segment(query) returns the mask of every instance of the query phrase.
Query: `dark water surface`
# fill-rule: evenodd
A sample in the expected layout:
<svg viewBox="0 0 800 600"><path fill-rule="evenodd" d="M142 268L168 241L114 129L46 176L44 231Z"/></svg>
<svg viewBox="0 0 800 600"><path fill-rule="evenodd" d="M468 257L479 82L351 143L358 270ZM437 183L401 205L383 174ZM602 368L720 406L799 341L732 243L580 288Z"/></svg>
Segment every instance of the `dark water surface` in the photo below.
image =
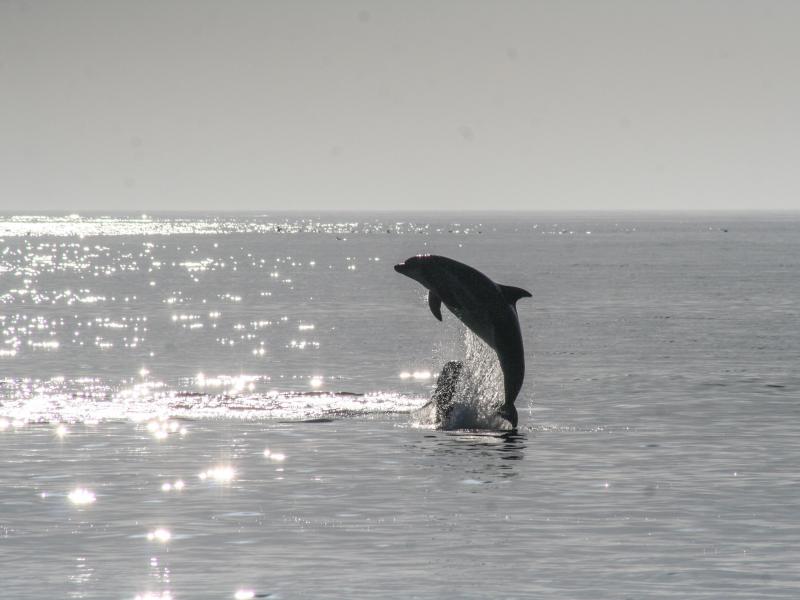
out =
<svg viewBox="0 0 800 600"><path fill-rule="evenodd" d="M121 599L304 598L796 598L800 588L800 374L800 220L797 216L487 215L384 215L0 217L0 597ZM422 288L391 270L393 264L419 252L439 253L470 263L497 281L530 289L535 296L518 304L529 372L519 400L519 432L433 431L410 412L425 403L441 364L464 353L463 333L451 314L440 324L429 314Z"/></svg>

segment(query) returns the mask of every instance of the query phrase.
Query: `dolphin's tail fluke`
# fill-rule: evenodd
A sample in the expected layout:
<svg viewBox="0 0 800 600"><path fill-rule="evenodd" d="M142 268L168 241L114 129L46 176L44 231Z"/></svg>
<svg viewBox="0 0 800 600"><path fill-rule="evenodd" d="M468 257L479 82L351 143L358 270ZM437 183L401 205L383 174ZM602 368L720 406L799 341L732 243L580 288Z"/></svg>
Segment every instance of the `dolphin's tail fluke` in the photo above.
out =
<svg viewBox="0 0 800 600"><path fill-rule="evenodd" d="M512 426L515 430L517 428L518 420L518 414L514 404L504 404L498 408L498 415L503 418L507 420Z"/></svg>

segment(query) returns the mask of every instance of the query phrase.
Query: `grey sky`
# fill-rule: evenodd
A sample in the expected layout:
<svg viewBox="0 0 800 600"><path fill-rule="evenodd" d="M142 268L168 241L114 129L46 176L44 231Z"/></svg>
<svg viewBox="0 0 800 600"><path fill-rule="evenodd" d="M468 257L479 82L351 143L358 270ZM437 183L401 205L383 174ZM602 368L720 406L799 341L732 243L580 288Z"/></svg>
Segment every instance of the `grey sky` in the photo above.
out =
<svg viewBox="0 0 800 600"><path fill-rule="evenodd" d="M78 1L24 2L0 0L0 210L249 210L365 208L386 209L800 209L800 2L736 1L526 2L407 1L233 2Z"/></svg>

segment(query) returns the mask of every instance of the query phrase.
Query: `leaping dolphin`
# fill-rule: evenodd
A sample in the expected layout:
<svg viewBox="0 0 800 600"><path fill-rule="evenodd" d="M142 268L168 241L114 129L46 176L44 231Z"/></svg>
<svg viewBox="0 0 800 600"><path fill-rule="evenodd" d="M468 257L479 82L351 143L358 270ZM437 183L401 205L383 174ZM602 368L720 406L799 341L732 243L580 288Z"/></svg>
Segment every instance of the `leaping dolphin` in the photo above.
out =
<svg viewBox="0 0 800 600"><path fill-rule="evenodd" d="M515 302L522 297L532 297L529 292L521 288L497 284L480 272L470 266L442 256L430 255L417 255L394 267L396 271L419 282L428 290L428 303L431 311L438 320L442 320L441 307L442 303L461 321L497 353L504 380L505 402L498 410L499 415L509 421L515 429L519 418L514 403L522 386L525 370L523 344Z"/></svg>

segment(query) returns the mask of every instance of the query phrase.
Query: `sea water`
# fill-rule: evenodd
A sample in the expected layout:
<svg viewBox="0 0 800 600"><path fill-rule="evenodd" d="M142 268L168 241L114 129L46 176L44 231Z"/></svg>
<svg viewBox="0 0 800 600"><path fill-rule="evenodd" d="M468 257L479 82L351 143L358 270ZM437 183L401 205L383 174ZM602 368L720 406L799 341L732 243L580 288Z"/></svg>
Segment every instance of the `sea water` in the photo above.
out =
<svg viewBox="0 0 800 600"><path fill-rule="evenodd" d="M116 599L333 598L796 598L800 592L800 219L795 215L530 214L0 215L0 597ZM420 413L446 360L467 360L491 373L493 359L446 310L441 324L428 311L423 287L393 271L392 265L418 253L438 253L469 263L496 281L529 289L534 297L517 303L528 363L517 431L437 430ZM498 393L493 375L474 387L476 405Z"/></svg>

